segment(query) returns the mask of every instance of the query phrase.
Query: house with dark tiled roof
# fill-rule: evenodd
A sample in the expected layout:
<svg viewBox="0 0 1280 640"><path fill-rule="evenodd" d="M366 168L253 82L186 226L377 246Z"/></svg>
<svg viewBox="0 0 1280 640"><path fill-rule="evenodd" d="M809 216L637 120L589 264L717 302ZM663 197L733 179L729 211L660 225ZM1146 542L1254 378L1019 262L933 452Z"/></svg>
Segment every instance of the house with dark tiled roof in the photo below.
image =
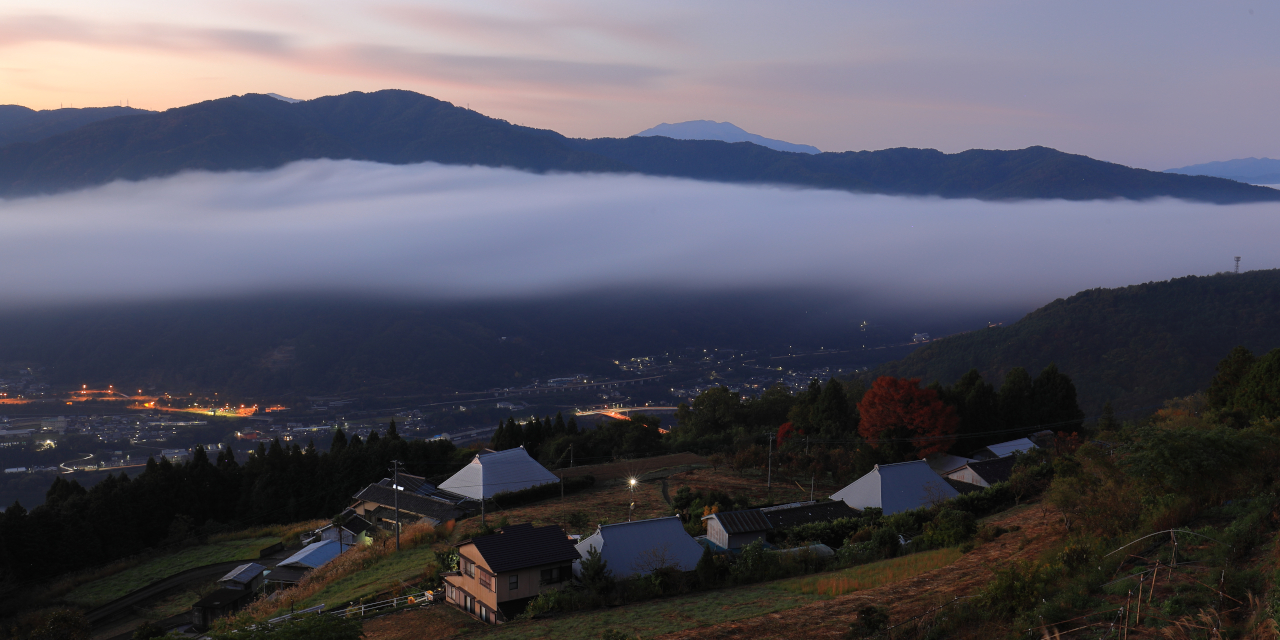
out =
<svg viewBox="0 0 1280 640"><path fill-rule="evenodd" d="M809 501L759 508L717 513L702 517L707 526L707 539L717 550L732 550L739 549L757 540L764 540L768 532L816 522L821 522L856 516L860 513L840 500L826 502Z"/></svg>
<svg viewBox="0 0 1280 640"><path fill-rule="evenodd" d="M715 513L702 517L707 529L706 540L720 550L738 549L758 540L763 541L767 532L773 527L760 509L745 509L741 510Z"/></svg>
<svg viewBox="0 0 1280 640"><path fill-rule="evenodd" d="M460 518L470 513L470 508L466 505L467 497L433 491L430 495L393 488L390 483L376 483L368 486L355 495L350 510L374 526L391 531L395 530L397 505L400 513L399 520L402 527L417 522L425 522L435 525Z"/></svg>
<svg viewBox="0 0 1280 640"><path fill-rule="evenodd" d="M988 487L996 483L1006 481L1011 477L1016 460L1014 456L1005 457L971 462L945 473L945 478L983 487Z"/></svg>
<svg viewBox="0 0 1280 640"><path fill-rule="evenodd" d="M553 525L538 527L527 523L503 527L495 534L478 537L455 544L459 557L459 571L444 575L446 601L484 622L494 624L508 621L523 613L529 602L544 590L558 588L572 576L572 564L581 557L572 540L560 527Z"/></svg>

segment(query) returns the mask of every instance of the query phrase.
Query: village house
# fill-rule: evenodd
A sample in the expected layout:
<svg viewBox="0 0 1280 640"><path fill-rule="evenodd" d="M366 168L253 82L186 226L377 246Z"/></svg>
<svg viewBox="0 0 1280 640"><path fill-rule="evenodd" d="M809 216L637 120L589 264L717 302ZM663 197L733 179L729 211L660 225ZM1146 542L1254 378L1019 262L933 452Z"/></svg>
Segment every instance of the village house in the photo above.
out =
<svg viewBox="0 0 1280 640"><path fill-rule="evenodd" d="M254 600L265 581L265 566L255 563L247 563L237 567L217 581L217 589L192 605L191 613L192 627L199 631L207 630L216 619L236 612Z"/></svg>
<svg viewBox="0 0 1280 640"><path fill-rule="evenodd" d="M841 500L854 509L881 508L884 516L932 505L959 495L957 489L935 472L924 459L895 464L877 465L871 471L831 496L832 500Z"/></svg>
<svg viewBox="0 0 1280 640"><path fill-rule="evenodd" d="M1012 456L971 462L945 473L944 477L949 479L982 487L988 487L996 483L1006 481L1011 477L1016 458Z"/></svg>
<svg viewBox="0 0 1280 640"><path fill-rule="evenodd" d="M581 557L570 538L560 527L553 525L538 527L525 523L504 527L494 534L479 537L458 543L459 570L444 575L446 601L486 623L495 624L512 620L523 612L530 601L546 589L558 588L572 576L572 563Z"/></svg>
<svg viewBox="0 0 1280 640"><path fill-rule="evenodd" d="M439 485L439 489L465 496L474 500L487 500L500 493L517 491L545 484L559 482L559 478L529 456L522 446L501 451L487 451L477 454L470 463Z"/></svg>
<svg viewBox="0 0 1280 640"><path fill-rule="evenodd" d="M858 511L838 500L827 502L810 501L712 514L702 517L707 529L706 539L717 550L738 550L756 540L765 541L768 532L816 522L824 522L858 515Z"/></svg>
<svg viewBox="0 0 1280 640"><path fill-rule="evenodd" d="M598 525L597 531L577 544L576 548L582 559L586 559L592 550L598 551L610 570L617 579L650 573L659 568L670 567L682 571L693 571L702 555L703 549L685 530L678 515L644 520ZM575 563L576 574L580 563Z"/></svg>

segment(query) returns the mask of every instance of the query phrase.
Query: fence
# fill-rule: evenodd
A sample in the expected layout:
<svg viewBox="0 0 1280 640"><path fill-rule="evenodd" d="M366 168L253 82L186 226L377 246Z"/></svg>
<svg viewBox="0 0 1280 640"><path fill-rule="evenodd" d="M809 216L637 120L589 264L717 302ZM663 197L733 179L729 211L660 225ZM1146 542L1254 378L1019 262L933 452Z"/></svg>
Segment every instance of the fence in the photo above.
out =
<svg viewBox="0 0 1280 640"><path fill-rule="evenodd" d="M427 591L398 597L388 600L366 604L350 606L329 611L325 613L351 618L363 617L374 613L394 610L402 608L418 606L426 606L434 603L443 594L437 594Z"/></svg>

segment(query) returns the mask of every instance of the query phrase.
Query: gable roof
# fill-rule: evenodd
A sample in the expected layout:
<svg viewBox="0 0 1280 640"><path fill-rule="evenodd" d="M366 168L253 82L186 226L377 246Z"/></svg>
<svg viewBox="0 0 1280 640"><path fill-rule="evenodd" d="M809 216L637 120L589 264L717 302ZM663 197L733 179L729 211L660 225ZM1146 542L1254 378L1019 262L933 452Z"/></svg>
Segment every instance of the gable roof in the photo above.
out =
<svg viewBox="0 0 1280 640"><path fill-rule="evenodd" d="M444 522L462 517L466 512L454 505L437 499L403 491L397 492L389 486L378 484L371 484L354 496L352 500L375 503L390 509L394 507L397 501L401 512L428 518L437 522Z"/></svg>
<svg viewBox="0 0 1280 640"><path fill-rule="evenodd" d="M255 563L246 563L237 567L217 581L218 583L229 582L233 582L243 584L247 584L260 575L265 570L265 566Z"/></svg>
<svg viewBox="0 0 1280 640"><path fill-rule="evenodd" d="M964 465L989 485L1008 480L1011 476L1016 461L1013 455L981 461L975 461ZM954 471L961 471L962 467Z"/></svg>
<svg viewBox="0 0 1280 640"><path fill-rule="evenodd" d="M959 468L972 461L974 459L948 454L940 454L927 457L926 460L931 468L938 474L943 474Z"/></svg>
<svg viewBox="0 0 1280 640"><path fill-rule="evenodd" d="M960 495L954 488L930 468L924 459L895 464L877 465L873 470L831 496L832 500L842 500L850 507L861 510L870 507L882 508L885 516L926 506L939 499L947 499Z"/></svg>
<svg viewBox="0 0 1280 640"><path fill-rule="evenodd" d="M995 457L1000 458L1012 455L1016 453L1023 453L1031 450L1037 448L1037 445L1028 438L1021 438L1019 439L990 445L979 451L979 454L984 453L989 453L991 457Z"/></svg>
<svg viewBox="0 0 1280 640"><path fill-rule="evenodd" d="M282 561L276 566L306 569L313 569L326 563L338 556L341 551L341 545L336 541L319 541L311 544Z"/></svg>
<svg viewBox="0 0 1280 640"><path fill-rule="evenodd" d="M678 515L644 520L600 525L595 533L579 542L575 547L581 558L586 559L591 548L598 550L612 572L619 578L650 572L661 566L673 566L682 571L690 571L695 568L703 553L703 547L689 536Z"/></svg>
<svg viewBox="0 0 1280 640"><path fill-rule="evenodd" d="M498 573L529 567L576 560L580 557L572 542L561 528L555 525L534 528L531 522L503 527L496 533L457 543L459 547L472 543L493 572Z"/></svg>
<svg viewBox="0 0 1280 640"><path fill-rule="evenodd" d="M733 511L714 513L703 517L703 520L712 519L717 520L724 531L729 535L768 530L773 527L760 509L744 509Z"/></svg>
<svg viewBox="0 0 1280 640"><path fill-rule="evenodd" d="M858 516L858 512L840 500L825 502L804 502L764 508L760 509L774 529L781 529L816 522L824 522L842 518Z"/></svg>
<svg viewBox="0 0 1280 640"><path fill-rule="evenodd" d="M490 498L499 493L513 491L559 481L558 477L530 457L522 446L497 452L483 452L476 455L468 465L440 484L439 488L477 500Z"/></svg>

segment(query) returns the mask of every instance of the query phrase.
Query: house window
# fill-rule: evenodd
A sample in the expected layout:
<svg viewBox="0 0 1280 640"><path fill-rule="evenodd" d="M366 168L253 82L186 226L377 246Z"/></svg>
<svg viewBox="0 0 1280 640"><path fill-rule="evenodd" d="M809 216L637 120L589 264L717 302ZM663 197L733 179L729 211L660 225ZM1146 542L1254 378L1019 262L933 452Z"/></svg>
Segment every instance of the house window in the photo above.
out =
<svg viewBox="0 0 1280 640"><path fill-rule="evenodd" d="M567 579L569 573L566 567L554 567L541 570L541 584L551 584L563 582Z"/></svg>
<svg viewBox="0 0 1280 640"><path fill-rule="evenodd" d="M462 569L464 574L469 577L475 578L475 563L468 559L464 557L462 559Z"/></svg>
<svg viewBox="0 0 1280 640"><path fill-rule="evenodd" d="M467 612L471 613L475 613L475 602L474 598L467 594L464 599L464 608Z"/></svg>
<svg viewBox="0 0 1280 640"><path fill-rule="evenodd" d="M509 576L509 590L517 590L519 587L519 578L518 574L514 574Z"/></svg>
<svg viewBox="0 0 1280 640"><path fill-rule="evenodd" d="M478 579L481 586L485 589L490 591L494 591L492 580L492 576L483 570L480 570Z"/></svg>

